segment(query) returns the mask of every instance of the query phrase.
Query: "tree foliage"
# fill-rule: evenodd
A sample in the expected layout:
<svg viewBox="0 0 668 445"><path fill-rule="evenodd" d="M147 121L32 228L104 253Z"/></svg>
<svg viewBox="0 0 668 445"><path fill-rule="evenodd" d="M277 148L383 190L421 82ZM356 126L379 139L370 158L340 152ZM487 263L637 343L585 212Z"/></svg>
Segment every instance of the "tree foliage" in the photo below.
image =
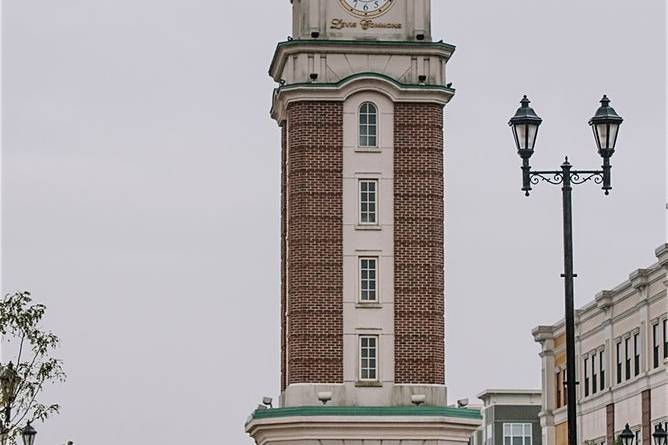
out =
<svg viewBox="0 0 668 445"><path fill-rule="evenodd" d="M12 351L3 351L4 363L0 363L0 384L4 386L0 392L0 417L3 423L3 428L10 444L14 444L23 426L28 422L39 421L43 422L51 416L59 412L60 406L56 404L45 404L40 401L40 394L47 384L58 382L63 382L66 377L61 361L52 356L60 341L57 336L40 328L40 323L45 314L46 308L43 304L34 304L28 291L5 295L0 301L0 334L7 344L12 346Z"/></svg>

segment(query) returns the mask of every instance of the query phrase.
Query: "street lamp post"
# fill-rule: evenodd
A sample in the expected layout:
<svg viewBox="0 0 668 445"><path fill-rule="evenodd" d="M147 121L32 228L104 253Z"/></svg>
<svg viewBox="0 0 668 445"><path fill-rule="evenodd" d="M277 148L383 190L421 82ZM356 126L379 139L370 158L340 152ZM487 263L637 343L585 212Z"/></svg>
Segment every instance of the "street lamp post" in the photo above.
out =
<svg viewBox="0 0 668 445"><path fill-rule="evenodd" d="M603 159L602 170L573 170L567 156L559 171L533 171L529 161L533 154L539 128L543 121L529 105L529 99L525 95L521 102L521 106L509 123L512 128L518 153L522 160L522 189L528 197L532 189L532 185L536 185L542 181L562 186L564 254L564 272L561 277L565 279L565 315L567 354L567 385L568 445L577 445L576 400L576 384L574 318L574 280L575 276L573 268L572 212L572 186L592 181L597 184L602 184L602 188L607 196L611 188L611 168L610 159L614 153L620 126L623 120L610 105L610 101L605 95L601 101L601 106L589 123L593 130L599 154Z"/></svg>
<svg viewBox="0 0 668 445"><path fill-rule="evenodd" d="M653 436L654 442L655 445L665 445L668 441L668 432L666 432L663 428L663 427L660 422L655 428L655 431L652 436Z"/></svg>
<svg viewBox="0 0 668 445"><path fill-rule="evenodd" d="M629 424L627 423L624 430L622 432L619 436L620 442L621 440L622 445L633 445L635 438L635 434L631 430Z"/></svg>

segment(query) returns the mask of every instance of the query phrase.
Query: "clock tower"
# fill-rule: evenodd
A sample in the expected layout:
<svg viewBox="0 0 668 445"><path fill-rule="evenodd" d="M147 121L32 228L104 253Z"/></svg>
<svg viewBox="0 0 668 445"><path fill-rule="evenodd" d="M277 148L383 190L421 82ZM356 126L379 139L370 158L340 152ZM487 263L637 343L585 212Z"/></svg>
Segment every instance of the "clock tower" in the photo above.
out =
<svg viewBox="0 0 668 445"><path fill-rule="evenodd" d="M444 228L443 109L455 93L446 80L446 65L455 47L431 38L431 0L293 0L293 37L278 44L269 72L275 82L271 114L281 128L282 177L281 186L281 394L278 408L256 410L245 426L258 445L359 445L365 440L375 444L466 444L470 433L481 423L477 410L448 407L445 380L444 321Z"/></svg>

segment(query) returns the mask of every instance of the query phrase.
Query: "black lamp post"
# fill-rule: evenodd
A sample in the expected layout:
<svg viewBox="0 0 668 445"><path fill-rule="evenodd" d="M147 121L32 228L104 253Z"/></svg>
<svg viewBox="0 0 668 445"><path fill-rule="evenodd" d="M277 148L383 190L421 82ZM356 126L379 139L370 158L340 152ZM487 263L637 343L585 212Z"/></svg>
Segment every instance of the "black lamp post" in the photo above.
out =
<svg viewBox="0 0 668 445"><path fill-rule="evenodd" d="M628 423L627 423L624 430L622 432L619 437L622 443L622 445L633 445L634 439L635 441L635 435L631 430Z"/></svg>
<svg viewBox="0 0 668 445"><path fill-rule="evenodd" d="M655 432L653 433L654 445L667 445L668 437L668 432L666 432L663 428L662 424L659 423L655 428Z"/></svg>
<svg viewBox="0 0 668 445"><path fill-rule="evenodd" d="M21 432L24 445L34 445L35 438L37 434L37 431L32 427L31 422L27 422L27 426L23 428Z"/></svg>
<svg viewBox="0 0 668 445"><path fill-rule="evenodd" d="M522 160L523 190L528 197L533 186L542 181L562 186L564 255L565 305L565 315L567 354L567 374L568 382L563 382L567 387L568 409L568 445L577 445L576 399L575 341L574 328L574 281L572 227L572 186L592 181L597 184L601 184L606 196L611 188L611 170L610 159L614 152L620 125L624 121L609 105L610 101L605 95L601 101L601 106L589 123L593 129L599 153L603 160L602 170L573 170L567 156L559 171L532 171L529 161L533 154L539 128L542 120L529 105L529 99L525 95L521 102L521 106L509 123L512 128L518 153Z"/></svg>

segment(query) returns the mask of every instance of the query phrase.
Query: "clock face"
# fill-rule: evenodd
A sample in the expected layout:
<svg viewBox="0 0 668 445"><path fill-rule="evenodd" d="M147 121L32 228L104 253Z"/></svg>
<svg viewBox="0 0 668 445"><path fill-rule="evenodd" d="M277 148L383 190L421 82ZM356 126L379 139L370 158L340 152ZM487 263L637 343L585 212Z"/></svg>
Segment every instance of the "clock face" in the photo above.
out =
<svg viewBox="0 0 668 445"><path fill-rule="evenodd" d="M340 0L341 4L346 10L354 15L361 17L370 18L378 17L388 11L397 0Z"/></svg>

